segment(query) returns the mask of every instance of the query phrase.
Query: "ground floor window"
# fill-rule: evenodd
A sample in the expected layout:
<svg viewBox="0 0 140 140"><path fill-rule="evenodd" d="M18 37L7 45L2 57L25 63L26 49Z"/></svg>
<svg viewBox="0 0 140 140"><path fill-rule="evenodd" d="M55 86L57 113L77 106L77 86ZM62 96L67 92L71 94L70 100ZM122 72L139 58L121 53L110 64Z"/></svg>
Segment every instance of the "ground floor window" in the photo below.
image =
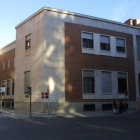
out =
<svg viewBox="0 0 140 140"><path fill-rule="evenodd" d="M110 93L111 91L111 72L107 72L103 71L101 74L102 80L102 92L105 93Z"/></svg>
<svg viewBox="0 0 140 140"><path fill-rule="evenodd" d="M25 93L28 92L27 86L28 87L30 87L30 71L28 71L24 73L24 89Z"/></svg>
<svg viewBox="0 0 140 140"><path fill-rule="evenodd" d="M10 95L10 80L7 80L7 95Z"/></svg>
<svg viewBox="0 0 140 140"><path fill-rule="evenodd" d="M125 73L118 73L118 92L121 93L125 93L127 90L127 74Z"/></svg>
<svg viewBox="0 0 140 140"><path fill-rule="evenodd" d="M5 81L2 81L2 87L5 87ZM2 95L5 95L5 92L2 92Z"/></svg>
<svg viewBox="0 0 140 140"><path fill-rule="evenodd" d="M84 70L83 73L83 85L84 93L94 93L94 71L90 70Z"/></svg>

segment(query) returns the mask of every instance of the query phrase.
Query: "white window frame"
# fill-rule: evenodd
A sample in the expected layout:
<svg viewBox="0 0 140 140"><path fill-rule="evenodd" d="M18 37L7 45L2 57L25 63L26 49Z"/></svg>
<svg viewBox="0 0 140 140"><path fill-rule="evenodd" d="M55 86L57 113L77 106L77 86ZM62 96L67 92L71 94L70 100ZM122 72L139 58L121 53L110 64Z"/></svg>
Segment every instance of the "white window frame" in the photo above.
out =
<svg viewBox="0 0 140 140"><path fill-rule="evenodd" d="M116 53L122 54L126 54L127 50L126 49L126 38L118 37L117 36L115 41L116 45ZM124 44L125 42L125 52L118 52L117 49L117 39L121 39L125 41Z"/></svg>
<svg viewBox="0 0 140 140"><path fill-rule="evenodd" d="M6 95L8 96L12 95L11 94L11 79L7 79L6 82ZM10 94L8 95L7 94L8 82L9 80L10 82Z"/></svg>
<svg viewBox="0 0 140 140"><path fill-rule="evenodd" d="M118 84L119 73L127 74L126 75L127 88L128 95L129 97L129 92L128 79L128 72L121 71L117 71L117 82ZM118 92L118 95L125 95L125 93L120 93ZM118 90L119 92L118 86L117 84L117 92Z"/></svg>
<svg viewBox="0 0 140 140"><path fill-rule="evenodd" d="M24 44L25 48L24 46L25 51L31 50L32 46L32 33L30 33L26 35L25 38L24 43L25 41L25 46ZM31 45L30 49L26 49L26 40L27 42L26 37L30 35L31 35Z"/></svg>
<svg viewBox="0 0 140 140"><path fill-rule="evenodd" d="M140 40L140 35L136 35L136 41L137 53L137 58L140 62L140 47L138 47L138 42L137 38L138 36Z"/></svg>
<svg viewBox="0 0 140 140"><path fill-rule="evenodd" d="M95 70L93 69L82 69L82 93L85 95L95 95ZM84 79L83 74L84 76L84 71L93 71L94 73L94 92L92 93L84 93Z"/></svg>
<svg viewBox="0 0 140 140"><path fill-rule="evenodd" d="M109 45L110 49L110 50L102 50L101 47L101 39L99 43L100 45L100 50L103 51L107 52L111 52L111 47L110 35L100 34L99 35L100 38L102 36L109 37L109 43L110 47Z"/></svg>
<svg viewBox="0 0 140 140"><path fill-rule="evenodd" d="M106 70L101 70L100 79L101 77L101 84L100 82L101 86L101 91L102 95L112 95L112 90L113 92L112 87L112 71ZM103 92L102 89L102 72L110 73L111 75L111 86L110 84L111 88L111 92Z"/></svg>
<svg viewBox="0 0 140 140"><path fill-rule="evenodd" d="M94 48L94 33L93 32L81 31L81 42L82 46L81 44L82 48L83 49L93 50ZM93 46L92 48L87 48L83 47L83 36L82 35L83 33L88 34L92 34L92 38Z"/></svg>
<svg viewBox="0 0 140 140"><path fill-rule="evenodd" d="M1 88L2 86L2 82L4 82L5 84L5 92L1 92L5 94L4 95L5 97L7 90L6 88L7 84L6 86L6 80L2 80L1 83Z"/></svg>
<svg viewBox="0 0 140 140"><path fill-rule="evenodd" d="M30 72L30 86L31 84L31 71L29 70L30 71L25 71L24 74L24 86L23 95L26 96L24 95L28 93L25 93L25 74L26 72Z"/></svg>

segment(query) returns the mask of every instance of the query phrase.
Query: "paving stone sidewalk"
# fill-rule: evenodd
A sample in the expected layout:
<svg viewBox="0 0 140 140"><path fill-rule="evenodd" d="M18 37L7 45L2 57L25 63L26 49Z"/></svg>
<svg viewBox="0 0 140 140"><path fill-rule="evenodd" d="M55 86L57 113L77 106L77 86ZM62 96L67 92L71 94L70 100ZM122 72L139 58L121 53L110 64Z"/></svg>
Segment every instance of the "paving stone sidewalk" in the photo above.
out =
<svg viewBox="0 0 140 140"><path fill-rule="evenodd" d="M67 118L82 117L92 117L107 116L114 116L113 111L96 111L92 112L85 112L69 113L52 113L54 114L50 113L48 116L48 113L40 113L32 112L32 117L35 118L33 117L44 118ZM0 112L0 117L6 117L19 118L24 119L29 118L29 111L24 111L9 109L3 109L1 113ZM137 113L137 111L135 110L128 110L127 113L121 114L116 114L117 115L127 115Z"/></svg>

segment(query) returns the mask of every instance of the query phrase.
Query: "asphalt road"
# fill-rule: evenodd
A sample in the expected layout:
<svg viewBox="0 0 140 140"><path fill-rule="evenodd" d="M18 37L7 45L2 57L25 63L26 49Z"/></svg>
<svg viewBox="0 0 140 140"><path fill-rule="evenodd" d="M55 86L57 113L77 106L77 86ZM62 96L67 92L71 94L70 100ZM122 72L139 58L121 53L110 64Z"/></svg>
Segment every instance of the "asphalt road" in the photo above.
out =
<svg viewBox="0 0 140 140"><path fill-rule="evenodd" d="M19 119L7 117L0 117L0 140L140 140L140 114L130 114L128 115L116 115L109 117L100 117L78 118L39 118Z"/></svg>

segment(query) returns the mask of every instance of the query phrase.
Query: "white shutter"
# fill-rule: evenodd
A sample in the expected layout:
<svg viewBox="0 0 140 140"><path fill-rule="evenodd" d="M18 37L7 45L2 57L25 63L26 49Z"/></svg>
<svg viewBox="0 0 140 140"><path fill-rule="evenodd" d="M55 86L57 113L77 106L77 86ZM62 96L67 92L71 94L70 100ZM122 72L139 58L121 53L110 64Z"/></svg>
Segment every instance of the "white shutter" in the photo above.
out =
<svg viewBox="0 0 140 140"><path fill-rule="evenodd" d="M100 41L101 43L105 43L109 44L110 40L110 38L106 36L100 36Z"/></svg>
<svg viewBox="0 0 140 140"><path fill-rule="evenodd" d="M111 72L102 72L102 92L106 92L110 93L111 91Z"/></svg>
<svg viewBox="0 0 140 140"><path fill-rule="evenodd" d="M116 45L120 47L125 47L125 40L123 39L116 39Z"/></svg>
<svg viewBox="0 0 140 140"><path fill-rule="evenodd" d="M82 33L82 38L91 39L92 41L93 37L93 34L87 33Z"/></svg>

